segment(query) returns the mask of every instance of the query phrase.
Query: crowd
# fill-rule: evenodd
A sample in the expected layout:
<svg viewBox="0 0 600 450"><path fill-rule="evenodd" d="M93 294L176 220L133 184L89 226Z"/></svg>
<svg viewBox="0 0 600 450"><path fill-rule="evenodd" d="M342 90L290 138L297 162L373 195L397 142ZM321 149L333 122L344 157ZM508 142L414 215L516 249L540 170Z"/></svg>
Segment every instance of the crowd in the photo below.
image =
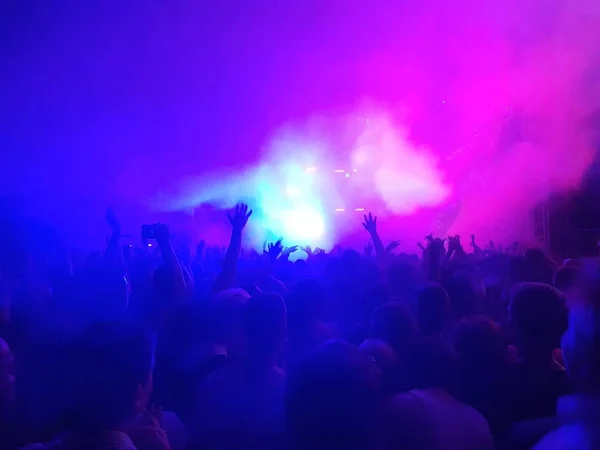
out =
<svg viewBox="0 0 600 450"><path fill-rule="evenodd" d="M473 235L465 246L457 235L444 240L428 236L417 254L397 253L398 241L385 246L377 232L377 218L366 214L363 225L370 243L364 253L337 247L329 253L307 247L308 259L291 262L289 257L298 247L285 248L280 241L267 245L263 254L241 250L243 232L252 212L243 204L230 213L231 239L226 251L199 243L194 255L186 245L175 245L167 225L152 225L152 245L122 246L119 220L109 211L106 218L110 233L105 251L83 255L68 251L56 236L8 216L0 219L0 449L196 450L358 450L600 449L600 266L593 260L571 260L558 264L538 249L479 247Z"/></svg>

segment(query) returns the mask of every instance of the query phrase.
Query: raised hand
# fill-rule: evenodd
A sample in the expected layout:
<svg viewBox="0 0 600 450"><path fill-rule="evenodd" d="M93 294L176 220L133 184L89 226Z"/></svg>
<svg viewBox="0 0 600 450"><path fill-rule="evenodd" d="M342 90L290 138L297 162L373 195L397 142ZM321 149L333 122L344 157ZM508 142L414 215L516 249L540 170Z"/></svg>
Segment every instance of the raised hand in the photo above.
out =
<svg viewBox="0 0 600 450"><path fill-rule="evenodd" d="M165 245L170 243L171 234L168 226L162 223L158 223L153 225L154 229L154 237L157 242L157 244L161 245Z"/></svg>
<svg viewBox="0 0 600 450"><path fill-rule="evenodd" d="M229 220L233 229L240 232L244 229L250 216L251 216L253 211L248 209L247 205L243 203L237 204L234 210L233 215L229 214L228 215Z"/></svg>
<svg viewBox="0 0 600 450"><path fill-rule="evenodd" d="M394 241L392 241L386 248L386 253L389 253L396 249L400 245L400 241L398 240Z"/></svg>
<svg viewBox="0 0 600 450"><path fill-rule="evenodd" d="M148 409L142 410L137 420L127 431L127 433L136 447L137 448L151 450L170 450L171 448L165 432L161 427L163 412L162 407L156 408L151 404Z"/></svg>
<svg viewBox="0 0 600 450"><path fill-rule="evenodd" d="M377 219L376 215L375 218L370 212L368 215L364 215L364 219L363 226L371 235L376 234L377 230Z"/></svg>
<svg viewBox="0 0 600 450"><path fill-rule="evenodd" d="M369 240L369 241L365 247L365 255L369 257L372 255L374 248L372 240Z"/></svg>
<svg viewBox="0 0 600 450"><path fill-rule="evenodd" d="M205 249L206 249L206 241L204 240L200 240L197 245L196 248L196 252L195 259L197 260L201 260Z"/></svg>
<svg viewBox="0 0 600 450"><path fill-rule="evenodd" d="M472 234L470 236L470 245L473 247L477 246L476 245L475 240L475 236L476 235Z"/></svg>
<svg viewBox="0 0 600 450"><path fill-rule="evenodd" d="M449 236L448 239L448 250L458 250L461 246L460 240L460 236L458 235L454 235L456 236Z"/></svg>
<svg viewBox="0 0 600 450"><path fill-rule="evenodd" d="M268 244L266 254L272 259L276 259L283 252L283 248L281 240L276 241L278 242Z"/></svg>
<svg viewBox="0 0 600 450"><path fill-rule="evenodd" d="M304 246L302 249L309 257L313 255L312 249L310 245L306 245L308 246Z"/></svg>
<svg viewBox="0 0 600 450"><path fill-rule="evenodd" d="M283 255L289 256L291 254L297 251L299 247L300 246L290 246L292 247L287 247L283 249Z"/></svg>

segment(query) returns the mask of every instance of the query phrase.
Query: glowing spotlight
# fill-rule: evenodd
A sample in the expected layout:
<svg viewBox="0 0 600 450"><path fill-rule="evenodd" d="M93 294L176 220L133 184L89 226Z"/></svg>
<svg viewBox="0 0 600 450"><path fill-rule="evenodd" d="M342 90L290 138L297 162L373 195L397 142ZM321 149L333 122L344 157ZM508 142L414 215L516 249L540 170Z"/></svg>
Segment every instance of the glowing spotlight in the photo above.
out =
<svg viewBox="0 0 600 450"><path fill-rule="evenodd" d="M303 241L320 238L323 234L325 225L323 217L315 209L308 207L287 210L283 216L283 224L285 228L285 232L286 238L295 241Z"/></svg>
<svg viewBox="0 0 600 450"><path fill-rule="evenodd" d="M316 172L316 167L307 167L306 170L306 172Z"/></svg>
<svg viewBox="0 0 600 450"><path fill-rule="evenodd" d="M286 190L288 197L292 198L296 198L301 196L301 190L297 187L293 186L289 186Z"/></svg>
<svg viewBox="0 0 600 450"><path fill-rule="evenodd" d="M343 169L337 169L333 172L338 173L343 173L346 171Z"/></svg>
<svg viewBox="0 0 600 450"><path fill-rule="evenodd" d="M361 212L365 211L365 208L355 208L355 211Z"/></svg>
<svg viewBox="0 0 600 450"><path fill-rule="evenodd" d="M345 173L345 177L348 178L350 177L350 173Z"/></svg>
<svg viewBox="0 0 600 450"><path fill-rule="evenodd" d="M338 212L345 212L345 209L343 208L336 208L335 211Z"/></svg>
<svg viewBox="0 0 600 450"><path fill-rule="evenodd" d="M357 171L358 173L358 169L352 169L352 171L356 173Z"/></svg>

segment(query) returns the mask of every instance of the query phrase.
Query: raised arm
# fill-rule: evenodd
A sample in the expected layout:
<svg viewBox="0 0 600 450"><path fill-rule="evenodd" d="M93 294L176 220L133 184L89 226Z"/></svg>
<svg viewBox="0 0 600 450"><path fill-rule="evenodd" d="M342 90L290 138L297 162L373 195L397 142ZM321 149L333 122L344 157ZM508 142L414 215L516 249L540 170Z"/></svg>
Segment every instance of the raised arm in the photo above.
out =
<svg viewBox="0 0 600 450"><path fill-rule="evenodd" d="M228 215L232 230L230 241L225 257L223 267L211 289L211 294L215 294L223 290L233 287L236 272L237 264L241 248L242 233L252 212L246 204L238 204L235 208L233 215Z"/></svg>
<svg viewBox="0 0 600 450"><path fill-rule="evenodd" d="M172 302L179 303L186 301L188 296L187 286L181 265L171 244L171 234L168 226L163 224L155 224L155 238L160 251L167 278L171 279L171 284L173 289L172 296L173 294Z"/></svg>
<svg viewBox="0 0 600 450"><path fill-rule="evenodd" d="M105 219L111 230L107 246L103 255L103 260L105 263L118 268L125 274L126 272L126 266L121 247L120 245L121 229L120 223L117 218L114 212L111 208L107 208L105 216Z"/></svg>
<svg viewBox="0 0 600 450"><path fill-rule="evenodd" d="M376 254L378 258L383 258L386 253L382 242L377 232L377 217L375 217L370 212L368 215L364 215L364 219L363 226L369 233L371 237Z"/></svg>

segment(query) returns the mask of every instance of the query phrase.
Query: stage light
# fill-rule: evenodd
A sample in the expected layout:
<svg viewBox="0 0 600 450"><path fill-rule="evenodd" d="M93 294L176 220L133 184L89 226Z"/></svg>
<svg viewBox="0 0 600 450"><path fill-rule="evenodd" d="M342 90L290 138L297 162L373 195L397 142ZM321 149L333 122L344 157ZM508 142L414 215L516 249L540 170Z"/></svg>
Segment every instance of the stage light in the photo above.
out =
<svg viewBox="0 0 600 450"><path fill-rule="evenodd" d="M343 169L337 169L333 172L338 173L343 173L346 171Z"/></svg>
<svg viewBox="0 0 600 450"><path fill-rule="evenodd" d="M283 221L285 238L291 241L302 242L320 238L323 234L325 226L324 219L318 211L310 207L304 207L285 211L283 215Z"/></svg>
<svg viewBox="0 0 600 450"><path fill-rule="evenodd" d="M316 167L307 167L306 170L306 172L316 172Z"/></svg>
<svg viewBox="0 0 600 450"><path fill-rule="evenodd" d="M352 169L352 171L356 173L357 171L358 173L358 169Z"/></svg>
<svg viewBox="0 0 600 450"><path fill-rule="evenodd" d="M292 186L291 186L286 189L287 196L292 198L296 198L301 196L301 191L298 187Z"/></svg>
<svg viewBox="0 0 600 450"><path fill-rule="evenodd" d="M345 173L345 177L348 178L350 177L350 173Z"/></svg>
<svg viewBox="0 0 600 450"><path fill-rule="evenodd" d="M345 209L343 208L338 208L334 210L337 212L345 212Z"/></svg>
<svg viewBox="0 0 600 450"><path fill-rule="evenodd" d="M362 212L366 210L363 208L355 208L355 211Z"/></svg>

